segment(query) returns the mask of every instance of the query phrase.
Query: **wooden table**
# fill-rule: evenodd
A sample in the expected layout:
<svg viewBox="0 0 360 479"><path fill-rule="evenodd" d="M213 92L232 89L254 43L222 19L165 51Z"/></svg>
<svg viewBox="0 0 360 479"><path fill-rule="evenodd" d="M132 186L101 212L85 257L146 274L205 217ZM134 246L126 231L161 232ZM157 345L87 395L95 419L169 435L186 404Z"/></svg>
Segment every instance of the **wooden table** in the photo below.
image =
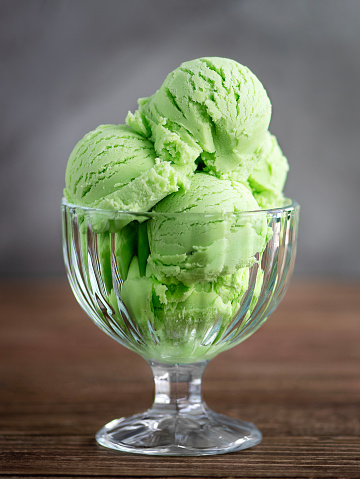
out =
<svg viewBox="0 0 360 479"><path fill-rule="evenodd" d="M118 453L97 446L93 434L109 420L145 410L152 402L153 389L150 371L144 360L119 345L95 327L78 306L65 280L1 282L0 393L0 477L248 477L318 477L360 478L360 285L352 283L321 283L293 282L283 302L264 327L241 345L215 358L209 365L204 378L204 396L210 407L222 413L254 422L261 430L264 437L261 444L245 451L218 456L174 458L152 457Z"/></svg>

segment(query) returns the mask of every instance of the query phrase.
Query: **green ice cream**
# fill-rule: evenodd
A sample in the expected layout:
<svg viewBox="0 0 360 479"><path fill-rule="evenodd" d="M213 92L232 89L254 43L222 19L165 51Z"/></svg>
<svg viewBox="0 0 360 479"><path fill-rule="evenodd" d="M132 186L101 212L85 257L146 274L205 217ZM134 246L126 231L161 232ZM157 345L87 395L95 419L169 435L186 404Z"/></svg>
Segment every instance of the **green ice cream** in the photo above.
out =
<svg viewBox="0 0 360 479"><path fill-rule="evenodd" d="M236 335L239 328L246 326L251 313L256 309L264 278L260 260L270 235L266 215L253 215L251 211L281 206L288 165L274 136L268 132L272 106L263 86L249 69L232 60L215 58L202 58L184 63L170 74L155 95L139 100L139 109L133 114L129 113L125 125L102 125L89 133L75 146L67 164L64 195L69 203L97 209L79 212L77 219L79 230L86 287L96 295L96 303L108 324L114 324L123 342L147 358L173 362L189 362L211 357L230 346L229 341L223 341L224 335Z"/></svg>
<svg viewBox="0 0 360 479"><path fill-rule="evenodd" d="M249 268L238 269L233 275L219 276L217 280L212 282L201 282L186 286L182 284L164 284L158 281L150 265L148 265L145 276L141 276L138 259L135 255L131 263L127 279L122 286L121 297L131 317L136 318L136 329L142 337L148 337L147 346L144 355L149 358L156 358L160 354L163 361L169 357L173 361L195 361L200 358L209 358L229 346L220 342L222 336L227 333L227 329L231 323L234 328L234 333L245 325L249 316L248 311L254 307L259 296L262 284L262 273L260 269L253 294L246 295L249 285ZM242 312L241 307L246 299L250 300L250 309L246 308ZM221 343L215 348L213 343L216 339Z"/></svg>
<svg viewBox="0 0 360 479"><path fill-rule="evenodd" d="M132 128L153 141L157 153L160 158L180 164L202 160L208 170L218 176L225 174L240 166L243 181L249 176L257 160L258 151L264 141L271 117L271 104L266 92L259 80L248 68L232 60L213 57L198 59L184 63L178 68L169 74L161 87L152 97L139 99L139 107L135 114L129 113L126 121Z"/></svg>
<svg viewBox="0 0 360 479"><path fill-rule="evenodd" d="M248 182L252 190L253 194L259 205L262 209L279 207L283 206L284 200L283 190L289 168L288 163L280 148L275 136L268 132L264 143L261 149L258 161L254 169L248 179Z"/></svg>
<svg viewBox="0 0 360 479"><path fill-rule="evenodd" d="M147 211L163 198L187 184L189 174L193 172L186 166L176 168L168 162L161 161L157 158L152 143L125 125L102 125L84 136L75 147L70 156L67 166L65 178L66 187L63 194L71 203L105 209L129 211Z"/></svg>
<svg viewBox="0 0 360 479"><path fill-rule="evenodd" d="M260 218L249 215L235 215L239 212L258 210L259 206L247 188L241 183L218 179L205 173L196 173L192 178L187 192L181 191L168 196L153 209L157 213L161 213L150 222L148 229L150 252L148 262L153 267L155 274L161 281L172 282L180 281L186 284L202 281L213 281L220 275L233 274L237 269L250 266L255 262L255 254L262 252L266 244L268 230L265 217ZM166 215L176 213L177 218ZM209 213L208 217L202 213Z"/></svg>

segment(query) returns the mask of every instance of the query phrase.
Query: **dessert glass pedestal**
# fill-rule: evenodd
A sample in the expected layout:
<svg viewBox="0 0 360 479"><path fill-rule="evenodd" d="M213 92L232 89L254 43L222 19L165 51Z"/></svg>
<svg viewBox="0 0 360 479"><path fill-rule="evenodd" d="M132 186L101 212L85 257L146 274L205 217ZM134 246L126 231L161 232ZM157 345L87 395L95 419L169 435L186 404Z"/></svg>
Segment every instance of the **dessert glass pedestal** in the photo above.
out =
<svg viewBox="0 0 360 479"><path fill-rule="evenodd" d="M262 437L260 431L251 423L217 414L208 408L201 398L201 382L203 371L210 359L245 340L263 324L279 303L285 293L294 267L299 213L299 205L290 199L286 208L236 213L163 214L110 211L72 205L62 200L63 250L68 279L76 299L97 326L121 344L138 353L148 362L154 375L155 389L154 405L147 411L127 418L114 419L97 432L96 439L100 445L120 451L154 455L211 455L246 449L259 443ZM163 239L160 233L164 225L178 237L177 251L168 251L173 239L169 233ZM169 242L159 250L156 241Z"/></svg>

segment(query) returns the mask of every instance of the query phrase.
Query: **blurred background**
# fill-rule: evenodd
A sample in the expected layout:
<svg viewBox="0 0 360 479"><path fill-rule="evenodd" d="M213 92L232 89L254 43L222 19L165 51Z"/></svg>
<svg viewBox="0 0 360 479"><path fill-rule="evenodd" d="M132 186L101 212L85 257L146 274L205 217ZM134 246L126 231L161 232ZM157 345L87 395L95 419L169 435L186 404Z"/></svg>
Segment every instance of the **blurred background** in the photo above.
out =
<svg viewBox="0 0 360 479"><path fill-rule="evenodd" d="M1 202L0 277L65 276L61 250L60 205L67 159L76 142L88 131L103 123L123 123L128 110L135 111L137 97L150 95L160 86L166 75L184 61L203 56L227 56L249 67L263 83L273 104L273 114L270 129L276 136L291 165L285 192L302 204L296 275L305 277L360 278L360 257L358 243L360 236L360 160L359 156L360 118L360 0L143 0L0 0L0 198Z"/></svg>

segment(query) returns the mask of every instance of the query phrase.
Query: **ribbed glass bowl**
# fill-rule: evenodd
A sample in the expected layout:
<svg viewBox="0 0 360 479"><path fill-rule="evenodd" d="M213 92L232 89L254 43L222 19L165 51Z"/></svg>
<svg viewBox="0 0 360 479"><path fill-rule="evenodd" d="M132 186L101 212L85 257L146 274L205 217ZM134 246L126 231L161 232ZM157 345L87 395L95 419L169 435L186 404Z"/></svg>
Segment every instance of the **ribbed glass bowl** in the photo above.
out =
<svg viewBox="0 0 360 479"><path fill-rule="evenodd" d="M299 205L292 201L284 208L238 213L184 213L172 214L124 212L94 209L69 204L63 199L62 206L64 260L70 285L78 302L98 327L120 343L145 358L153 371L155 383L155 400L152 408L141 414L112 421L100 430L96 437L99 444L116 450L155 455L197 455L218 454L248 448L261 442L261 433L253 424L225 417L210 410L201 399L201 379L204 368L210 359L245 340L263 324L279 303L285 293L294 267L299 213Z"/></svg>

